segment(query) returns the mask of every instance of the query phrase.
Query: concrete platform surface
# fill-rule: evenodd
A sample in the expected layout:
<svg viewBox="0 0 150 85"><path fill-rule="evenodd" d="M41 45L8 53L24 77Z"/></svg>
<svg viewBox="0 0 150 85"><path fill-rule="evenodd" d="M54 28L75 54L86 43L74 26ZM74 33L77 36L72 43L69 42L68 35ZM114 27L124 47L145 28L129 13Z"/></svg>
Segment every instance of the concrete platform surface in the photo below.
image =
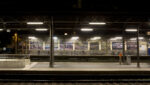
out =
<svg viewBox="0 0 150 85"><path fill-rule="evenodd" d="M54 67L52 68L49 67L49 62L31 62L31 64L26 66L25 68L0 68L0 71L7 70L16 70L31 71L150 71L150 63L141 63L140 66L142 67L138 68L137 69L137 64L135 63L130 64L132 65L121 65L118 63L107 63L91 62L56 62L54 63Z"/></svg>

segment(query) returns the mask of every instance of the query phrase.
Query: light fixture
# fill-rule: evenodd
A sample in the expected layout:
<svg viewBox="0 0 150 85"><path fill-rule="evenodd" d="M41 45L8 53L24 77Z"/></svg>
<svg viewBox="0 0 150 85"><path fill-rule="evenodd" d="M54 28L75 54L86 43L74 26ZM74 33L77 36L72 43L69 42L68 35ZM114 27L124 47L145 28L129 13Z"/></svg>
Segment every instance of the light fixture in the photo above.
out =
<svg viewBox="0 0 150 85"><path fill-rule="evenodd" d="M139 39L144 39L144 37L139 37Z"/></svg>
<svg viewBox="0 0 150 85"><path fill-rule="evenodd" d="M112 38L109 40L118 40L116 38Z"/></svg>
<svg viewBox="0 0 150 85"><path fill-rule="evenodd" d="M70 39L72 40L76 40L80 38L76 36L75 36Z"/></svg>
<svg viewBox="0 0 150 85"><path fill-rule="evenodd" d="M27 22L28 25L42 25L44 23L42 22Z"/></svg>
<svg viewBox="0 0 150 85"><path fill-rule="evenodd" d="M43 28L38 28L34 30L38 31L47 31L49 29Z"/></svg>
<svg viewBox="0 0 150 85"><path fill-rule="evenodd" d="M129 40L136 40L136 38L132 38Z"/></svg>
<svg viewBox="0 0 150 85"><path fill-rule="evenodd" d="M57 40L59 38L55 36L55 37L52 38L55 40Z"/></svg>
<svg viewBox="0 0 150 85"><path fill-rule="evenodd" d="M3 29L0 29L0 31L3 31Z"/></svg>
<svg viewBox="0 0 150 85"><path fill-rule="evenodd" d="M6 32L11 32L11 30L9 29L7 29Z"/></svg>
<svg viewBox="0 0 150 85"><path fill-rule="evenodd" d="M3 51L6 51L6 47L3 47Z"/></svg>
<svg viewBox="0 0 150 85"><path fill-rule="evenodd" d="M142 40L143 39L145 38L143 37L139 37L138 39ZM129 40L136 40L137 38L132 38Z"/></svg>
<svg viewBox="0 0 150 85"><path fill-rule="evenodd" d="M95 37L91 38L91 40L97 40L102 38L100 37Z"/></svg>
<svg viewBox="0 0 150 85"><path fill-rule="evenodd" d="M69 35L66 33L64 33L64 35Z"/></svg>
<svg viewBox="0 0 150 85"><path fill-rule="evenodd" d="M82 28L81 31L87 31L85 32L92 31L94 30L91 28Z"/></svg>
<svg viewBox="0 0 150 85"><path fill-rule="evenodd" d="M107 23L103 22L91 22L88 24L93 25L105 25Z"/></svg>
<svg viewBox="0 0 150 85"><path fill-rule="evenodd" d="M28 38L30 39L34 39L33 40L37 39L37 38L33 36L29 36Z"/></svg>
<svg viewBox="0 0 150 85"><path fill-rule="evenodd" d="M124 31L131 32L136 32L138 30L136 29L127 29Z"/></svg>
<svg viewBox="0 0 150 85"><path fill-rule="evenodd" d="M113 37L115 38L110 38L110 40L115 40L122 39L122 37Z"/></svg>
<svg viewBox="0 0 150 85"><path fill-rule="evenodd" d="M115 39L122 39L122 37L115 37Z"/></svg>

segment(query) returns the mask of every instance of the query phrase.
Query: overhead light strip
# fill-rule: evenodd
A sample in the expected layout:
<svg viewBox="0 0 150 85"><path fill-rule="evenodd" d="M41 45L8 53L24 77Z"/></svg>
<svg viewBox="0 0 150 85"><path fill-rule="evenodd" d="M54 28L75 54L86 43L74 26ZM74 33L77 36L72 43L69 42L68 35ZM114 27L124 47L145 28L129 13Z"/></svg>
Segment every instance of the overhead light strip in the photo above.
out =
<svg viewBox="0 0 150 85"><path fill-rule="evenodd" d="M44 23L42 22L27 22L28 25L42 25Z"/></svg>

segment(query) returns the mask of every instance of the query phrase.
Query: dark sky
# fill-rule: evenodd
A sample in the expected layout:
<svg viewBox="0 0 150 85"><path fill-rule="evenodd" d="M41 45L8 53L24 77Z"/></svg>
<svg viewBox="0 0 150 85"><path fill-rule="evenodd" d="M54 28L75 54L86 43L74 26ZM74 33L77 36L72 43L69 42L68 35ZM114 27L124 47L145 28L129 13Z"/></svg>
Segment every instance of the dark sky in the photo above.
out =
<svg viewBox="0 0 150 85"><path fill-rule="evenodd" d="M1 0L0 3L0 9L6 11L10 11L14 10L25 11L23 10L30 11L36 11L34 10L41 11L49 11L56 10L54 11L69 10L79 10L78 8L78 1L80 0L46 0L48 1L44 0ZM81 2L82 8L80 10L88 10L105 11L136 11L150 11L150 7L149 0L81 0L82 4Z"/></svg>

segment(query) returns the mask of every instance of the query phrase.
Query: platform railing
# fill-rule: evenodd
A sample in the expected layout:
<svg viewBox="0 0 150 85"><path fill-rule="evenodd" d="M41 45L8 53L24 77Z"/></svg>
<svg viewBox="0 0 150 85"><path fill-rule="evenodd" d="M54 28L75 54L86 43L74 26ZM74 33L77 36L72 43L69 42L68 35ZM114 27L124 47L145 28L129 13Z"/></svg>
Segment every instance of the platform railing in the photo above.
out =
<svg viewBox="0 0 150 85"><path fill-rule="evenodd" d="M73 50L75 51L67 50L55 50L54 53L55 56L118 56L120 52L121 54L122 52L122 50L114 50L112 51L108 50L107 54L105 51L101 50L102 51L96 50L91 50L89 51L85 50L87 51L83 50ZM48 51L50 50L30 50L30 53L28 54L32 55L47 56L48 56L50 52ZM135 51L129 50L125 52L125 55L128 55L135 56L137 52ZM147 56L147 54L145 52L141 51L140 54L140 56Z"/></svg>
<svg viewBox="0 0 150 85"><path fill-rule="evenodd" d="M0 54L0 59L30 59L30 54Z"/></svg>

